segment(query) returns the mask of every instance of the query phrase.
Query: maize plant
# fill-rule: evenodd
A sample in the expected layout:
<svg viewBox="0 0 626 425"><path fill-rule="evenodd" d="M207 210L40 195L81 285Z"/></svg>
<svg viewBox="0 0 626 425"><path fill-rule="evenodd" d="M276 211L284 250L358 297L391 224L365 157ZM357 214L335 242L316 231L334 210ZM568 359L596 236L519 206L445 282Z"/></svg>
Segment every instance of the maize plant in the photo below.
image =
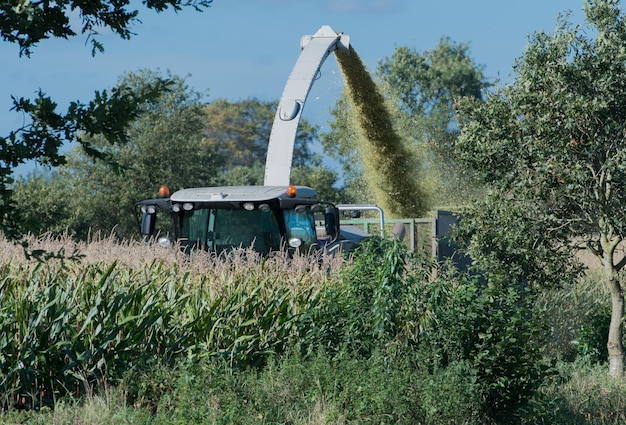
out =
<svg viewBox="0 0 626 425"><path fill-rule="evenodd" d="M18 261L4 262L0 268L0 388L3 406L18 404L29 409L53 404L55 399L68 395L79 396L91 392L100 382L116 383L130 370L144 370L155 364L174 365L177 361L216 357L227 359L232 367L261 366L269 355L282 352L294 338L304 333L299 327L311 325L303 317L328 275L315 269L329 268L315 264L286 273L280 259L232 260L211 258L212 265L198 270L189 264L154 260L142 267L129 266L120 262L22 262Z"/></svg>

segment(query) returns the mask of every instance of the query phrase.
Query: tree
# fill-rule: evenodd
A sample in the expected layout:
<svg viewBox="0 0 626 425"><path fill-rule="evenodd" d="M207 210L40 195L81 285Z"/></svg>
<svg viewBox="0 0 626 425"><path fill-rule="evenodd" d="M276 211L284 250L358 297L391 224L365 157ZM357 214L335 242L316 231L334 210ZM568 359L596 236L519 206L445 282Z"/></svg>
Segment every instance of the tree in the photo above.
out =
<svg viewBox="0 0 626 425"><path fill-rule="evenodd" d="M257 163L265 163L268 142L278 102L266 102L252 98L236 102L231 102L224 99L219 99L210 103L206 107L206 125L205 136L208 142L224 160L224 171L234 166L242 166L249 167ZM305 120L301 120L295 140L293 166L309 165L313 156L310 149L310 144L317 139L318 129Z"/></svg>
<svg viewBox="0 0 626 425"><path fill-rule="evenodd" d="M377 69L378 87L389 101L388 108L393 109L394 127L411 151L412 155L422 164L418 178L422 182L428 182L429 205L449 204L452 197L455 201L462 197L459 193L472 186L466 183L470 177L453 172L458 168L454 164L452 145L458 133L453 106L455 99L465 95L481 100L483 90L489 86L484 77L481 67L474 63L469 54L469 45L456 43L444 36L434 49L421 53L407 46L397 48L391 56L380 61ZM325 152L343 165L344 179L364 192L360 159L350 124L350 106L342 97L332 111L335 121L331 123L331 131L322 137Z"/></svg>
<svg viewBox="0 0 626 425"><path fill-rule="evenodd" d="M266 102L255 99L247 99L236 102L230 102L224 99L219 99L205 106L205 128L204 135L210 148L221 158L222 185L263 185L265 162L268 142L276 112L277 102ZM294 184L311 186L317 190L321 200L337 200L338 192L334 187L337 177L335 173L323 164L320 155L313 153L310 146L318 139L318 127L312 125L306 120L302 120L299 125L294 147L291 180Z"/></svg>
<svg viewBox="0 0 626 425"><path fill-rule="evenodd" d="M321 141L325 154L337 161L341 166L344 189L343 194L344 198L341 202L348 203L356 203L371 202L368 187L363 175L362 165L359 152L355 138L353 126L350 116L353 112L351 106L344 94L336 101L334 108L330 111L334 118L333 121L329 122L330 131L321 135Z"/></svg>
<svg viewBox="0 0 626 425"><path fill-rule="evenodd" d="M430 183L429 194L431 206L461 206L468 195L476 189L471 173L462 172L456 165L453 146L459 132L454 110L454 101L462 96L479 100L483 99L483 91L491 85L486 80L481 66L475 63L471 57L468 43L457 43L446 37L442 37L435 48L421 53L407 46L397 48L389 58L385 58L378 64L378 74L385 90L393 101L397 102L400 117L405 121L403 133L416 149L416 153L423 162L423 172L420 178Z"/></svg>
<svg viewBox="0 0 626 425"><path fill-rule="evenodd" d="M92 232L99 231L108 233L114 231L119 237L131 237L137 235L137 228L132 211L133 206L138 200L155 197L160 186L166 184L172 191L183 187L208 186L219 183L220 160L202 134L205 129L203 95L189 88L181 77L168 75L167 79L172 82L171 90L163 94L157 102L149 102L142 105L141 113L130 125L127 132L129 141L123 145L109 145L103 137L93 137L89 139L90 145L97 149L104 159L94 158L78 147L67 156L65 164L47 176L31 176L28 180L19 182L15 189L15 199L25 221L38 223L35 231L51 231L58 234L67 231L76 238L84 239ZM130 73L120 78L120 84L139 92L164 77L155 72L144 70L136 73ZM49 198L50 194L65 201L60 204L52 202L47 208L46 216L42 216L35 200Z"/></svg>
<svg viewBox="0 0 626 425"><path fill-rule="evenodd" d="M89 154L97 158L99 152L87 141L91 136L102 135L109 144L124 144L127 140L125 131L128 124L137 118L141 107L148 101L152 101L169 88L170 81L160 80L141 91L132 91L123 86L115 87L109 91L96 91L94 99L86 104L77 101L71 102L66 113L57 113L57 104L40 89L36 100L13 97L13 110L24 114L27 125L0 139L0 229L6 236L16 237L21 233L20 214L11 199L13 180L11 176L14 168L27 161L34 160L46 166L57 166L64 163L66 157L58 151L65 142L77 142ZM68 38L77 35L70 23L70 14L78 11L81 18L80 33L85 34L92 44L92 53L105 51L96 38L98 28L107 28L126 40L132 36L131 25L138 21L138 11L128 9L131 0L104 0L96 2L80 2L75 0L41 1L6 1L0 1L0 35L4 41L18 44L21 55L29 56L40 41L52 37ZM200 10L209 6L213 0L147 0L143 3L149 8L160 12L170 7L177 10L187 6Z"/></svg>
<svg viewBox="0 0 626 425"><path fill-rule="evenodd" d="M378 75L387 85L389 94L398 101L401 108L413 117L421 117L432 123L431 127L435 130L445 132L453 131L454 123L454 113L453 102L460 97L469 97L481 100L483 91L488 85L482 72L482 68L474 63L469 54L469 44L459 44L444 36L434 49L419 53L414 49L407 46L397 48L391 56L380 61L378 67Z"/></svg>
<svg viewBox="0 0 626 425"><path fill-rule="evenodd" d="M624 118L626 114L626 82L623 77L626 70L626 21L620 12L618 0L589 0L583 3L587 28L574 27L561 16L554 34L539 32L533 35L524 54L515 64L515 81L491 93L485 103L467 99L459 104L462 133L456 145L464 165L472 168L489 188L490 195L467 213L462 223L471 239L469 250L479 265L506 273L510 271L519 279L535 285L557 280L577 270L574 255L582 248L599 259L611 296L612 312L608 337L609 371L610 376L623 376L624 354L622 339L624 306L623 286L620 281L626 261L626 256L616 248L626 239L626 186L626 149Z"/></svg>
<svg viewBox="0 0 626 425"><path fill-rule="evenodd" d="M98 28L108 28L123 39L130 39L133 34L130 28L132 24L138 22L138 10L127 10L131 0L103 0L96 2L84 2L75 0L37 1L20 0L14 1L5 0L0 3L0 34L4 41L18 44L20 51L20 55L30 56L33 48L42 40L52 37L67 39L78 34L70 25L70 14L76 10L80 13L81 23L80 33L86 34L92 45L92 53L105 51L103 45L97 41ZM162 12L170 7L177 11L189 6L199 10L210 6L213 0L146 0L142 1L145 6L158 12Z"/></svg>

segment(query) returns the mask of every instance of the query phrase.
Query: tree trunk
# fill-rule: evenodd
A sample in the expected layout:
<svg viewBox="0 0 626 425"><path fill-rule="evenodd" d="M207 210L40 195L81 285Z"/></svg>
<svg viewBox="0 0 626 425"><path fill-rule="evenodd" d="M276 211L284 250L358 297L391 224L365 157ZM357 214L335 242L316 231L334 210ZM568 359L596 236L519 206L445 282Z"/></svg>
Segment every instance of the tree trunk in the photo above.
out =
<svg viewBox="0 0 626 425"><path fill-rule="evenodd" d="M617 278L613 276L613 280L609 281L611 297L611 303L612 307L610 324L607 345L609 357L609 375L613 377L622 377L624 374L624 352L622 343L624 304L624 297L623 290Z"/></svg>
<svg viewBox="0 0 626 425"><path fill-rule="evenodd" d="M609 375L613 377L624 377L624 351L622 342L623 328L624 302L624 292L618 278L618 274L613 261L614 248L611 243L604 251L603 259L605 275L609 286L611 298L611 319L609 329L607 345L609 358Z"/></svg>

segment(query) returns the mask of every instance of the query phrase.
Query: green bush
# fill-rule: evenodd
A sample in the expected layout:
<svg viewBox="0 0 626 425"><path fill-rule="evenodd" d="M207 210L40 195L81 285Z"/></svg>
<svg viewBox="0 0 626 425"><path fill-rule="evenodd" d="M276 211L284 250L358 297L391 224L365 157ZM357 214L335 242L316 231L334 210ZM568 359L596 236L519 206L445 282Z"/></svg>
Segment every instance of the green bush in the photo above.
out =
<svg viewBox="0 0 626 425"><path fill-rule="evenodd" d="M518 409L524 406L533 395L548 372L548 368L542 364L539 318L532 316L532 296L518 286L495 282L480 283L476 278L463 274L441 276L447 284L431 282L433 288L445 288L445 297L441 297L433 309L436 313L431 325L422 334L418 350L424 364L430 364L433 370L444 370L462 365L467 368L480 402L482 414L498 422L513 420Z"/></svg>
<svg viewBox="0 0 626 425"><path fill-rule="evenodd" d="M410 347L423 323L428 317L428 312L422 311L427 307L420 297L423 295L421 289L427 282L434 266L432 259L409 252L406 247L396 240L389 241L375 238L366 241L354 254L350 262L345 263L337 277L327 286L315 308L310 338L303 336L302 342L308 347L324 347L336 353L345 352L367 358L374 355L385 356L392 356L394 352Z"/></svg>
<svg viewBox="0 0 626 425"><path fill-rule="evenodd" d="M445 412L432 410L428 412L421 406L422 396L421 391L431 384L429 379L416 374L415 365L410 361L387 364L376 359L351 358L346 355L339 358L322 353L304 359L297 355L289 355L270 363L260 372L239 370L231 374L228 369L214 365L194 366L181 374L176 391L160 404L156 419L160 422L207 424L287 423L292 424L319 423L365 423L388 424L438 423L437 416L446 418L454 423L464 423L467 413L451 402L446 405L452 409Z"/></svg>
<svg viewBox="0 0 626 425"><path fill-rule="evenodd" d="M436 265L431 260L408 252L398 242L374 239L363 246L355 255L351 263L346 264L341 274L341 285L332 289L332 294L322 299L318 324L327 331L320 339L320 345L334 348L337 356L347 352L371 360L400 361L413 351L418 353L416 364L423 372L437 378L442 385L453 381L464 382L458 395L465 394L464 401L456 400L455 404L469 406L478 415L498 421L515 417L516 411L528 403L549 370L542 362L540 318L533 316L533 295L515 282L481 280L468 274L458 273L450 264ZM427 400L429 392L441 391L439 387L425 387ZM465 370L467 376L458 376L455 371Z"/></svg>
<svg viewBox="0 0 626 425"><path fill-rule="evenodd" d="M389 363L374 359L334 357L321 353L304 359L297 353L274 358L261 370L232 370L225 361L213 359L145 372L141 377L147 383L154 383L155 396L149 403L131 397L132 390L125 383L118 388L101 388L96 394L76 400L64 400L57 403L54 410L4 412L0 417L0 423L41 424L154 424L268 424L279 423L299 425L362 423L423 424L427 425L462 424L474 425L515 423L520 424L617 425L626 422L625 382L607 377L602 367L586 364L558 363L555 374L545 381L525 407L518 409L515 415L495 421L484 414L477 378L468 362L454 362L440 369L421 364L417 353L407 353L403 361Z"/></svg>

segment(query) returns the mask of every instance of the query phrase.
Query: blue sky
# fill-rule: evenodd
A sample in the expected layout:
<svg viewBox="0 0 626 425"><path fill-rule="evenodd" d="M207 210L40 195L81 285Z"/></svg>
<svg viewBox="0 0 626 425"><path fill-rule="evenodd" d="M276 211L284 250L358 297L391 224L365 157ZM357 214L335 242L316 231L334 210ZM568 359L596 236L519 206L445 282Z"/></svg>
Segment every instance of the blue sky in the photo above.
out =
<svg viewBox="0 0 626 425"><path fill-rule="evenodd" d="M509 81L514 60L522 55L529 35L539 30L551 32L556 27L557 14L572 11L570 22L583 23L582 0L276 0L214 0L213 5L202 13L187 9L177 13L170 11L159 14L139 8L142 22L134 26L135 37L123 41L105 30L99 38L107 51L93 58L83 35L67 40L47 40L40 43L29 58L19 57L17 45L0 42L0 81L0 136L22 125L22 116L10 111L12 96L32 98L39 88L56 100L63 110L71 100L90 101L95 90L111 88L123 73L146 68L157 69L188 77L188 84L197 91L207 91L207 101L222 98L237 100L253 97L263 100L278 100L288 76L298 56L300 36L314 33L324 24L350 36L350 42L370 70L374 72L378 61L391 55L396 47L407 46L423 51L434 48L441 37L446 36L457 42L470 43L470 52L476 63L483 65L486 77ZM325 128L329 110L344 86L332 55L322 68L322 77L315 83L302 117Z"/></svg>

